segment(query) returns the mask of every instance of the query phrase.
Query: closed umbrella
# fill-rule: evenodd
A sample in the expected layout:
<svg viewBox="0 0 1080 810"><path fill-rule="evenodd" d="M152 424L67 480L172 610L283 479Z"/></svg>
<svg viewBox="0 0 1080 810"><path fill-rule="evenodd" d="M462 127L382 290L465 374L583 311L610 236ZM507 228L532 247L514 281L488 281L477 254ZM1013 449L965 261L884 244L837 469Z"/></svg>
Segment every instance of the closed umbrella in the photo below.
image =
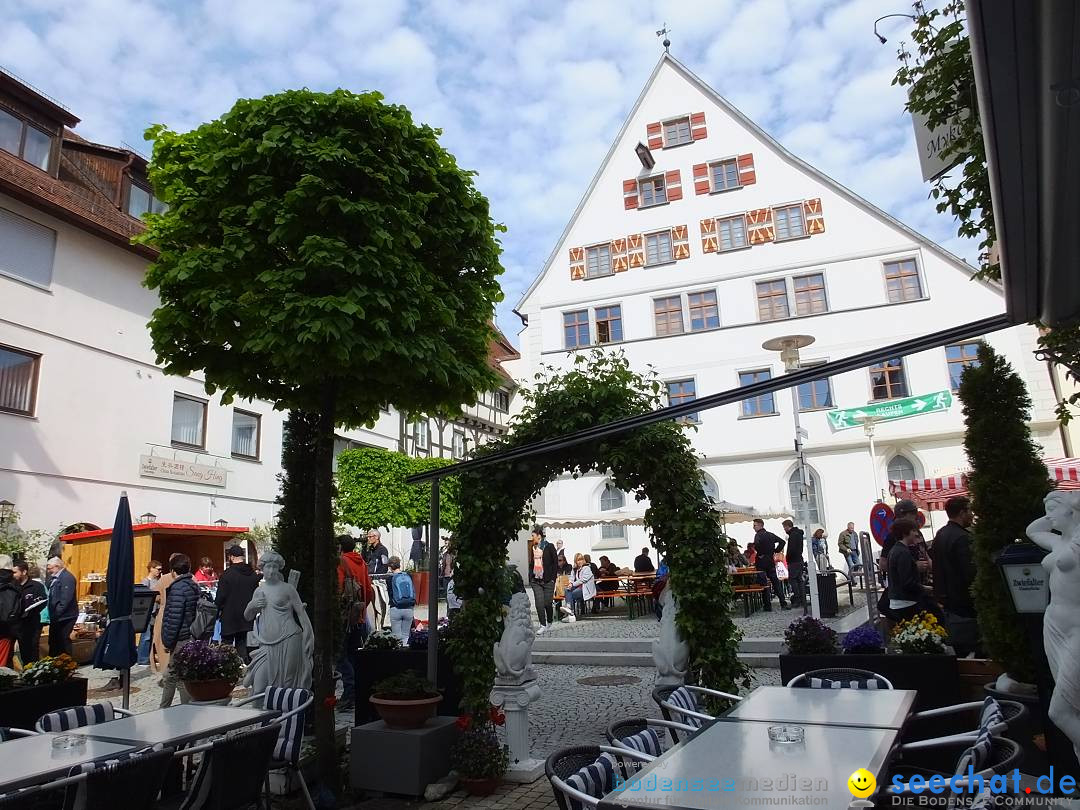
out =
<svg viewBox="0 0 1080 810"><path fill-rule="evenodd" d="M122 492L111 537L108 566L106 575L109 621L95 649L93 663L95 668L120 670L124 688L123 707L128 708L130 692L130 669L138 660L132 616L134 585L134 548L131 515L127 495Z"/></svg>

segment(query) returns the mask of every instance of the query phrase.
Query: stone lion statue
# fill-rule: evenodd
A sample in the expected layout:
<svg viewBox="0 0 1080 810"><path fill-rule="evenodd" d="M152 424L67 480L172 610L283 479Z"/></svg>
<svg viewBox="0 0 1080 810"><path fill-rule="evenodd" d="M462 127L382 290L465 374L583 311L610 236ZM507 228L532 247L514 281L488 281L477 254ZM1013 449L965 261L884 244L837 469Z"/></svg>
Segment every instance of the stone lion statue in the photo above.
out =
<svg viewBox="0 0 1080 810"><path fill-rule="evenodd" d="M504 626L501 638L493 647L493 655L496 667L496 683L519 683L537 678L532 666L531 655L532 646L536 636L532 626L530 600L526 593L520 592L512 595L509 610L504 619Z"/></svg>

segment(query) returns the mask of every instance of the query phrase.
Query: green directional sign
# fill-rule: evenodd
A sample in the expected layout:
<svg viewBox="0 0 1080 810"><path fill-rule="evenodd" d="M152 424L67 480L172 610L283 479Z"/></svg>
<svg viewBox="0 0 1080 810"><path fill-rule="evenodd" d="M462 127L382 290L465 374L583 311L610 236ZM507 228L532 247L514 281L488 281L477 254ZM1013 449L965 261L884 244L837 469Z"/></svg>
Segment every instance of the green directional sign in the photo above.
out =
<svg viewBox="0 0 1080 810"><path fill-rule="evenodd" d="M886 421L911 417L929 413L948 410L952 403L952 394L948 391L940 391L935 393L872 404L859 408L828 411L827 416L833 431L844 430L861 426L865 420L871 418L875 421Z"/></svg>

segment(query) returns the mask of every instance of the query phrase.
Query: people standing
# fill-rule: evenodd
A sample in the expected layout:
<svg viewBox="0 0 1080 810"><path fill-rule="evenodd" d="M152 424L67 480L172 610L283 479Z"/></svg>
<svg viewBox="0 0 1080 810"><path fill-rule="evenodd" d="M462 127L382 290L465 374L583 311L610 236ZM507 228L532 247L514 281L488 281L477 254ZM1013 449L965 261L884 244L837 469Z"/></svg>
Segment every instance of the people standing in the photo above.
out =
<svg viewBox="0 0 1080 810"><path fill-rule="evenodd" d="M454 569L455 555L452 538L445 538L440 561L440 590L445 591L450 580L453 576Z"/></svg>
<svg viewBox="0 0 1080 810"><path fill-rule="evenodd" d="M171 555L169 562L170 568L175 577L166 589L165 603L161 613L161 638L164 650L171 655L180 644L193 638L190 629L196 615L197 606L201 596L200 586L192 578L190 557L181 553ZM174 659L170 661L161 682L162 690L160 708L171 706L178 684L182 703L187 703L190 699L183 685L177 678Z"/></svg>
<svg viewBox="0 0 1080 810"><path fill-rule="evenodd" d="M765 576L774 593L778 598L782 609L789 609L784 592L777 576L775 558L775 554L783 550L785 542L777 536L765 529L763 519L754 519L753 524L755 531L754 545L756 553L755 568ZM766 611L772 611L771 598L765 598L764 602Z"/></svg>
<svg viewBox="0 0 1080 810"><path fill-rule="evenodd" d="M805 538L804 531L800 528L795 526L790 519L782 522L787 536L787 566L793 593L791 602L792 606L801 607L805 605L805 591L803 585L803 578L805 567L804 552Z"/></svg>
<svg viewBox="0 0 1080 810"><path fill-rule="evenodd" d="M916 523L908 518L902 518L894 521L892 532L896 538L890 550L887 561L889 609L891 613L887 618L897 622L908 620L924 610L939 615L939 610L930 597L926 587L921 584L922 573L929 567L929 561L918 559L916 547L922 538Z"/></svg>
<svg viewBox="0 0 1080 810"><path fill-rule="evenodd" d="M529 586L532 591L539 624L538 634L544 634L554 619L554 598L555 584L559 571L555 547L545 539L543 529L537 525L532 531L529 542L530 560L528 571Z"/></svg>
<svg viewBox="0 0 1080 810"><path fill-rule="evenodd" d="M364 557L373 588L373 606L375 625L374 630L382 629L385 625L387 620L388 602L387 579L389 575L389 553L386 548L381 542L381 532L377 529L371 529L366 534L367 546L364 553Z"/></svg>
<svg viewBox="0 0 1080 810"><path fill-rule="evenodd" d="M560 609L570 622L576 621L575 606L579 601L583 606L596 596L596 587L592 569L585 559L584 554L575 554L574 563L574 571L571 576L570 587L566 590L563 604Z"/></svg>
<svg viewBox="0 0 1080 810"><path fill-rule="evenodd" d="M634 563L634 569L635 573L651 573L656 570L650 556L648 547L643 547L640 555L635 558Z"/></svg>
<svg viewBox="0 0 1080 810"><path fill-rule="evenodd" d="M47 570L53 581L48 593L49 629L49 654L54 657L62 654L73 655L71 636L79 614L76 582L74 576L67 570L64 561L57 557L53 557L47 561Z"/></svg>
<svg viewBox="0 0 1080 810"><path fill-rule="evenodd" d="M849 522L846 529L838 535L838 549L844 558L849 573L858 566L859 535L853 522Z"/></svg>
<svg viewBox="0 0 1080 810"><path fill-rule="evenodd" d="M391 631L404 647L408 643L414 616L414 609L416 601L416 594L410 574L401 571L401 560L396 556L390 556L388 563L390 574L388 592L389 612Z"/></svg>
<svg viewBox="0 0 1080 810"><path fill-rule="evenodd" d="M18 637L23 604L20 586L14 576L12 558L4 553L0 558L0 667L10 667L15 641Z"/></svg>
<svg viewBox="0 0 1080 810"><path fill-rule="evenodd" d="M342 699L338 701L336 708L342 712L354 708L355 671L352 662L353 653L363 645L368 633L367 608L374 605L374 589L364 557L355 551L356 541L348 534L338 536L340 560L337 570L337 584L342 604L343 644L338 661L338 668L342 683Z"/></svg>
<svg viewBox="0 0 1080 810"><path fill-rule="evenodd" d="M151 618L146 630L140 637L137 654L137 664L142 665L149 665L153 638L153 629L159 609L156 598L151 611ZM162 576L162 564L157 560L151 559L147 566L147 576L141 581L143 586L152 590Z"/></svg>
<svg viewBox="0 0 1080 810"><path fill-rule="evenodd" d="M244 611L258 586L259 576L247 562L244 549L236 544L225 551L229 566L219 579L215 601L220 613L222 642L234 646L246 664L251 660L247 644L248 633L253 629L253 622L244 617Z"/></svg>
<svg viewBox="0 0 1080 810"><path fill-rule="evenodd" d="M975 565L972 557L970 527L974 521L970 499L964 495L947 499L944 507L949 521L935 535L931 549L934 594L943 606L946 628L949 633L950 643L960 658L976 651L978 644L978 628L974 601L970 591L975 577Z"/></svg>
<svg viewBox="0 0 1080 810"><path fill-rule="evenodd" d="M424 555L423 530L420 526L412 528L412 542L409 555L409 558L413 565L414 570L419 571L424 570Z"/></svg>
<svg viewBox="0 0 1080 810"><path fill-rule="evenodd" d="M25 562L21 561L13 563L13 578L19 587L22 601L22 611L19 622L18 641L21 661L24 666L40 659L41 617L47 603L48 596L45 586L40 580L40 570L35 566L30 566Z"/></svg>
<svg viewBox="0 0 1080 810"><path fill-rule="evenodd" d="M193 575L193 580L200 585L204 585L208 587L213 587L217 584L218 578L213 561L208 557L201 557L198 568Z"/></svg>

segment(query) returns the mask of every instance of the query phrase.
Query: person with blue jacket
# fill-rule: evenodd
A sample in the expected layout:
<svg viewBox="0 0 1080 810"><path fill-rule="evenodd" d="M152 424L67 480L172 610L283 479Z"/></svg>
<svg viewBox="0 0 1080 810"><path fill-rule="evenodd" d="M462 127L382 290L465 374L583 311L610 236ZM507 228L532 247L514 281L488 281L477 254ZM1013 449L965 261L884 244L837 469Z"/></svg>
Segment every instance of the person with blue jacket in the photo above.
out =
<svg viewBox="0 0 1080 810"><path fill-rule="evenodd" d="M162 646L170 654L182 643L191 639L191 626L194 621L200 596L200 588L192 579L190 558L181 552L170 556L169 565L176 578L166 587L164 604L160 613ZM171 660L161 682L162 692L160 707L165 708L171 705L178 683L173 660ZM181 703L187 703L190 699L181 683Z"/></svg>
<svg viewBox="0 0 1080 810"><path fill-rule="evenodd" d="M58 557L53 557L47 561L47 571L53 579L48 593L49 629L49 654L54 657L62 654L73 655L73 648L71 638L79 613L76 582L74 576L67 570L64 561Z"/></svg>

